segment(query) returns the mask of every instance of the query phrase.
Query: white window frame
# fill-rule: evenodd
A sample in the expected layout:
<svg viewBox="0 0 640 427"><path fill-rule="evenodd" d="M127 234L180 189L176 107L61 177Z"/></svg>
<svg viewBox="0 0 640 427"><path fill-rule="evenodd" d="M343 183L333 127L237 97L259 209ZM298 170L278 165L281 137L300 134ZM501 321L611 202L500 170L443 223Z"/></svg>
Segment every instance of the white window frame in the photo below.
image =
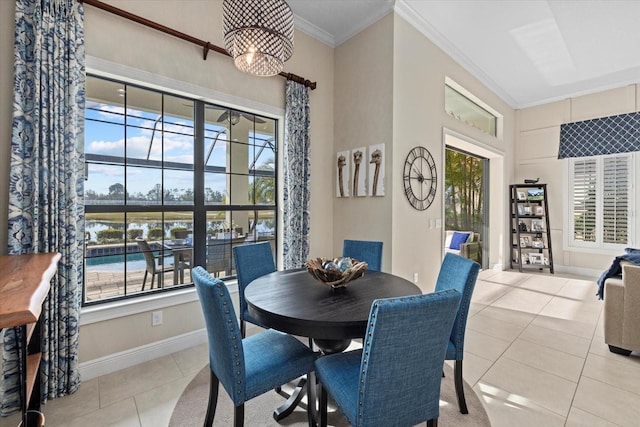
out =
<svg viewBox="0 0 640 427"><path fill-rule="evenodd" d="M635 215L637 202L640 198L638 194L638 186L634 186L635 178L635 172L640 166L640 155L633 153L625 153L574 159L570 158L565 160L565 210L566 214L563 219L565 234L564 244L565 250L583 252L618 255L627 247L634 247L637 240L635 236L635 230L638 229L637 219ZM604 180L604 159L613 157L627 157L629 161L628 192L628 228L627 232L628 236L627 243L621 244L603 243L603 201L602 197ZM582 161L586 159L592 159L596 161L596 242L587 242L574 239L574 166L576 161Z"/></svg>

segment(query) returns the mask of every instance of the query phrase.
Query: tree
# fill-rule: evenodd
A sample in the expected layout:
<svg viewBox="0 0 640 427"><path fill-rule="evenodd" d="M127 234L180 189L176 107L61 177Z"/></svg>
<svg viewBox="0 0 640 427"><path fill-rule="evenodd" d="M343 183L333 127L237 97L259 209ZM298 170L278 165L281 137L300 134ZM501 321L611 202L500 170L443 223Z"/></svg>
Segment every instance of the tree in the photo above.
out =
<svg viewBox="0 0 640 427"><path fill-rule="evenodd" d="M252 201L256 204L273 204L275 200L275 174L269 174L269 176L260 175L255 178L253 186L249 186L249 200ZM275 169L275 162L273 158L270 158L258 168L260 170L273 172Z"/></svg>
<svg viewBox="0 0 640 427"><path fill-rule="evenodd" d="M115 183L109 187L109 199L112 200L116 200L123 199L125 193L124 189L124 185L120 183Z"/></svg>
<svg viewBox="0 0 640 427"><path fill-rule="evenodd" d="M445 224L447 229L454 230L468 230L481 232L483 208L482 204L483 196L482 187L483 169L482 160L453 150L446 150L445 181Z"/></svg>

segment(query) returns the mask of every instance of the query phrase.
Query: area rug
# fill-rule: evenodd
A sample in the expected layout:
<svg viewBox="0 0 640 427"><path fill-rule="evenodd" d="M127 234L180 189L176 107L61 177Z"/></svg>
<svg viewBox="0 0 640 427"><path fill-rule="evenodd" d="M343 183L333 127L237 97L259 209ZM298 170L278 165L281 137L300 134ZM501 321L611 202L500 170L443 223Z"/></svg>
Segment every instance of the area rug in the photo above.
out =
<svg viewBox="0 0 640 427"><path fill-rule="evenodd" d="M488 417L478 397L467 383L464 384L466 401L469 411L468 415L459 414L453 379L453 370L445 363L445 377L442 381L439 425L449 427L482 427L491 426ZM208 400L209 384L209 369L206 365L187 386L175 406L170 422L169 427L199 427L203 425ZM272 416L273 410L284 402L284 398L275 392L268 392L245 403L245 426L251 427L256 426L264 427L269 426L307 426L307 416L304 407L299 407L290 415L277 423ZM222 427L233 426L233 404L220 384L217 409L213 425ZM349 425L339 411L331 411L328 415L328 425L336 427L345 427Z"/></svg>

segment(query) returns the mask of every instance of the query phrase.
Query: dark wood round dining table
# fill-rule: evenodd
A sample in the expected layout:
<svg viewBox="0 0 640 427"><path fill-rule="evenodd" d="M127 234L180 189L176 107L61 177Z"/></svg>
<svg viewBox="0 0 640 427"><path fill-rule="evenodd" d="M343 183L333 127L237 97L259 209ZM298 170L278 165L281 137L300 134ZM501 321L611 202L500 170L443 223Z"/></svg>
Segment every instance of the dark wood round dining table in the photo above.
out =
<svg viewBox="0 0 640 427"><path fill-rule="evenodd" d="M406 279L384 272L367 271L363 276L351 282L345 287L335 289L318 281L304 269L277 271L260 277L249 283L245 290L245 296L249 311L254 318L270 328L295 335L309 337L326 353L341 352L353 338L361 338L365 335L371 305L375 299L422 294L420 288Z"/></svg>

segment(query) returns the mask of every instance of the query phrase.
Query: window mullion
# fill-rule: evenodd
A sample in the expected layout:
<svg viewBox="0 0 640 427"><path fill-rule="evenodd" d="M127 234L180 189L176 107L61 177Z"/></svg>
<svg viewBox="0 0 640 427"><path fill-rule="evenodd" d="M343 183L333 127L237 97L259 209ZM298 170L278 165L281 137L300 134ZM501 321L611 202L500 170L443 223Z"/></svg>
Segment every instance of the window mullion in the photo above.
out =
<svg viewBox="0 0 640 427"><path fill-rule="evenodd" d="M604 189L604 163L602 157L598 157L596 160L596 195L595 199L596 211L595 219L596 227L595 226L596 234L596 240L595 242L597 247L602 247L603 243L603 237L604 205L603 201Z"/></svg>

